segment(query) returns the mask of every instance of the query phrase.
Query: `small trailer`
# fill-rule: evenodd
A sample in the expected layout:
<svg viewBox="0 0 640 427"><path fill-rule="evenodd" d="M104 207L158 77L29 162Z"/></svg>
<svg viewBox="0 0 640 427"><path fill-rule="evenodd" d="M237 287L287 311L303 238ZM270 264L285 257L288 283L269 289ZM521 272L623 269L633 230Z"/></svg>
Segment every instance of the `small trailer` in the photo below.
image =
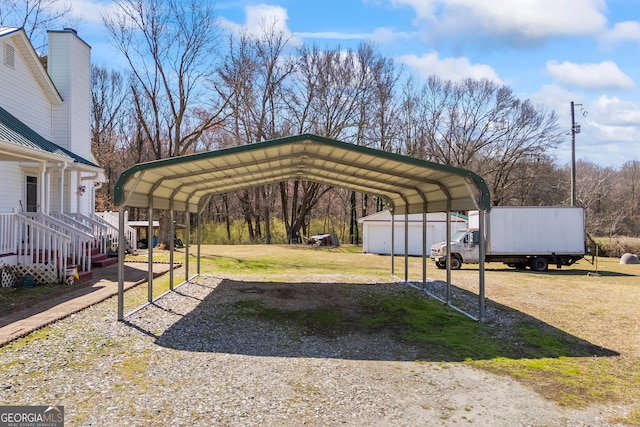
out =
<svg viewBox="0 0 640 427"><path fill-rule="evenodd" d="M559 268L573 264L584 257L587 252L587 247L585 243L584 209L576 207L494 207L486 215L485 229L486 247L485 262L501 262L518 269L530 268L535 271L546 271L551 263ZM455 233L451 240L451 269L459 269L463 263L479 263L479 213L473 210L469 215L469 228ZM431 258L439 268L446 269L447 247L446 242L441 242L431 246Z"/></svg>

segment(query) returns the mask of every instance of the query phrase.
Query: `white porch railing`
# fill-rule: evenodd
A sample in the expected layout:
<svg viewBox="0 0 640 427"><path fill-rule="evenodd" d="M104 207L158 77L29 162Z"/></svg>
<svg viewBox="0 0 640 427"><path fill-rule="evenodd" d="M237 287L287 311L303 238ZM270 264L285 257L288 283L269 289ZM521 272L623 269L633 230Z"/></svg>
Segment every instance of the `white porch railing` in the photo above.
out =
<svg viewBox="0 0 640 427"><path fill-rule="evenodd" d="M115 251L118 247L119 233L119 212L96 212L95 216L97 220L102 221L109 227L107 233L109 240L111 243L111 249ZM126 224L126 215L125 217L125 226L124 235L132 252L134 252L137 248L137 233L135 229Z"/></svg>
<svg viewBox="0 0 640 427"><path fill-rule="evenodd" d="M0 254L16 254L18 265L33 266L39 264L55 266L57 279L61 281L66 278L67 263L72 245L73 238L25 215L14 213L1 213L0 218Z"/></svg>
<svg viewBox="0 0 640 427"><path fill-rule="evenodd" d="M24 213L23 211L22 215L31 219L41 224L70 238L71 240L69 256L70 264L79 266L82 271L91 271L91 248L94 237L91 234L78 229L73 226L68 224L61 220L49 215L42 213Z"/></svg>
<svg viewBox="0 0 640 427"><path fill-rule="evenodd" d="M15 220L17 214L13 213L0 213L0 255L15 254L17 249L17 236Z"/></svg>
<svg viewBox="0 0 640 427"><path fill-rule="evenodd" d="M92 235L93 236L92 247L97 249L101 253L107 253L107 246L110 239L109 226L98 219L94 219L79 213L51 213L50 215L76 228Z"/></svg>
<svg viewBox="0 0 640 427"><path fill-rule="evenodd" d="M75 214L69 214L52 212L52 213L47 214L77 229L90 234L92 233L92 228L75 219L73 216Z"/></svg>

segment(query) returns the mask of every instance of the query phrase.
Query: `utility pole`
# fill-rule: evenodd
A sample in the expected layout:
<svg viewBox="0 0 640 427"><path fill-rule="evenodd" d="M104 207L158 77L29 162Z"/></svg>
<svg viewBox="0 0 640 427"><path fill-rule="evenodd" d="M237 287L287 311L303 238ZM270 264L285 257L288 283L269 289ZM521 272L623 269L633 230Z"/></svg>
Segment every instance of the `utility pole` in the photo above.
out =
<svg viewBox="0 0 640 427"><path fill-rule="evenodd" d="M571 201L571 206L577 206L576 197L576 172L575 149L575 135L580 132L580 125L575 124L574 101L571 101L571 141ZM575 104L576 105L582 105L580 104Z"/></svg>

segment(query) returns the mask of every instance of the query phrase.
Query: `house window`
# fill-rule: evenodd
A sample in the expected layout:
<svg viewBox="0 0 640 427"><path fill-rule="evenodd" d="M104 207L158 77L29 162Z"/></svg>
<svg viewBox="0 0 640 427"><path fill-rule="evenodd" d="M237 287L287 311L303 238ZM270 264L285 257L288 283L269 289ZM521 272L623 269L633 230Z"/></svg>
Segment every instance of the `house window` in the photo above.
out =
<svg viewBox="0 0 640 427"><path fill-rule="evenodd" d="M4 64L13 69L15 65L15 50L13 46L8 44L9 43L5 43L4 46Z"/></svg>
<svg viewBox="0 0 640 427"><path fill-rule="evenodd" d="M38 202L38 195L37 176L26 176L26 212L37 212Z"/></svg>

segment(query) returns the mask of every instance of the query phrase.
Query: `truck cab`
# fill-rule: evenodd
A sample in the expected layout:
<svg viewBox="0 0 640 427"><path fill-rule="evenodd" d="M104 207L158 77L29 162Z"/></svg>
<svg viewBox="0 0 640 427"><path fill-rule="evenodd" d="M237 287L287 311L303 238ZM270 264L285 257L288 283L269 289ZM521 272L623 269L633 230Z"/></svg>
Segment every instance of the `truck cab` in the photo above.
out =
<svg viewBox="0 0 640 427"><path fill-rule="evenodd" d="M455 270L460 269L463 262L468 263L479 263L479 230L474 230L468 229L456 232L452 237L451 242L451 269ZM446 268L447 247L446 242L443 242L432 245L431 250L431 258L435 263L438 268L442 269Z"/></svg>

